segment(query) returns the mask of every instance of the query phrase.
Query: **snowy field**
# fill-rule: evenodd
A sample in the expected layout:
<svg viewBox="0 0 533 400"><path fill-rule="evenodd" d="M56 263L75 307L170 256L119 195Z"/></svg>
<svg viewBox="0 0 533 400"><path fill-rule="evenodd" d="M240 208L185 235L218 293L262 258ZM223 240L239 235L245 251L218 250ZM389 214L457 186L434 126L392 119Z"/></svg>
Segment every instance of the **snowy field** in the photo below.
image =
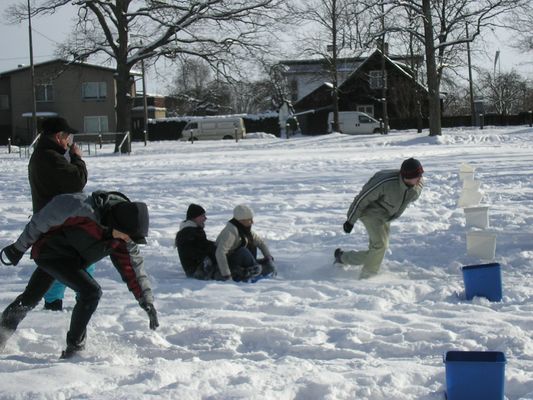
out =
<svg viewBox="0 0 533 400"><path fill-rule="evenodd" d="M410 131L364 136L330 135L281 139L261 135L241 141L177 142L134 143L132 155L113 155L111 146L85 157L90 175L86 192L101 189L122 191L132 199L148 203L151 215L150 238L142 250L152 282L161 326L155 333L148 329L148 319L107 259L98 263L95 274L105 293L89 326L87 349L79 358L59 361L75 297L68 291L65 312L44 311L41 304L25 319L0 356L0 399L280 399L309 400L366 399L370 400L443 399L446 387L443 355L450 350L504 351L506 358L506 399L533 399L533 289L531 283L533 260L533 128L487 128L483 131L466 129L444 130L444 136L436 138ZM279 269L279 277L254 284L186 280L173 245L175 234L190 202L200 203L208 211L207 234L213 240L230 218L234 205L248 203L256 213L254 229L267 239ZM404 159L413 156L420 159L425 169L425 186L420 199L392 224L390 245L380 275L370 280L358 281L359 267L344 269L332 266L334 248L366 248L367 236L360 222L349 236L341 230L349 204L368 178L379 169L398 168ZM463 187L458 174L461 163L473 165L483 193L482 204L489 205L490 230L498 235L495 262L502 264L503 301L494 303L480 297L466 301L461 266L488 262L467 255L465 215L457 203ZM0 214L2 247L16 240L31 212L26 158L0 148ZM0 309L4 309L23 289L35 266L26 254L19 267L0 266Z"/></svg>

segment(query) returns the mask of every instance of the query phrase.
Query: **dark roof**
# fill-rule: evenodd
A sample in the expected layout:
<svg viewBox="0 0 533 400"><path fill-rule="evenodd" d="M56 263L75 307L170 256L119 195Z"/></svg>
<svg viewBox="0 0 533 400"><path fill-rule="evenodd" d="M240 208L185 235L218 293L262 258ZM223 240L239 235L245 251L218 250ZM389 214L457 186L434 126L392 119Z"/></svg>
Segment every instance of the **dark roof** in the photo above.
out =
<svg viewBox="0 0 533 400"><path fill-rule="evenodd" d="M327 81L308 94L297 101L294 105L296 107L301 104L305 104L310 98L322 97L331 91L332 86ZM380 50L376 49L373 53L368 56L364 61L360 62L348 77L339 85L339 89L348 84L351 80L355 79L368 61L373 58L383 56ZM409 79L414 80L404 64L397 62L385 55L385 59L387 63L404 75ZM417 82L415 83L426 92L427 88Z"/></svg>
<svg viewBox="0 0 533 400"><path fill-rule="evenodd" d="M66 66L70 66L75 67L75 66L98 69L111 72L116 72L116 68L82 62L76 61L69 61L65 59L58 58L54 59L40 63L34 64L34 68L39 67L56 64L62 64ZM26 65L15 69L0 72L0 76L4 76L13 74L28 70L31 66ZM130 74L133 75L141 75L140 73L135 71L131 71Z"/></svg>

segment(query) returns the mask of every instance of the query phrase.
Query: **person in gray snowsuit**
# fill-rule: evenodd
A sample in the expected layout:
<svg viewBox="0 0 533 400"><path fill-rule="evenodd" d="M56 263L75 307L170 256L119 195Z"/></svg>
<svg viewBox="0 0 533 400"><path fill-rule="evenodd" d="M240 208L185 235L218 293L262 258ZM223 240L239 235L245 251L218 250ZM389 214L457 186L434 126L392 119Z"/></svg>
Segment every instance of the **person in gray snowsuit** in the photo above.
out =
<svg viewBox="0 0 533 400"><path fill-rule="evenodd" d="M420 162L412 157L402 163L400 170L385 170L377 172L364 186L360 192L354 199L349 208L346 221L343 225L343 230L347 233L351 232L356 221L360 220L364 225L367 231L369 239L369 249L362 251L344 251L340 248L335 249L334 255L336 264L363 265L360 275L360 279L372 277L378 273L386 251L389 245L390 222L400 217L408 205L419 197L423 186L422 175L424 171Z"/></svg>

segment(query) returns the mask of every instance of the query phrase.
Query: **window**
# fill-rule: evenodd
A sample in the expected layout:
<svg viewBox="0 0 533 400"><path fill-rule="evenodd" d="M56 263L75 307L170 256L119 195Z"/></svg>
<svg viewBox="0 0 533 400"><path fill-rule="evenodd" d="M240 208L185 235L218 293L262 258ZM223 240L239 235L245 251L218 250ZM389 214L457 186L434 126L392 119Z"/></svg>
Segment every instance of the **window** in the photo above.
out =
<svg viewBox="0 0 533 400"><path fill-rule="evenodd" d="M362 123L370 123L375 122L367 116L363 115L360 115L359 118L359 122Z"/></svg>
<svg viewBox="0 0 533 400"><path fill-rule="evenodd" d="M88 116L84 118L84 132L89 133L109 132L108 123L108 116Z"/></svg>
<svg viewBox="0 0 533 400"><path fill-rule="evenodd" d="M371 116L374 116L374 105L358 105L356 110L360 112L363 112Z"/></svg>
<svg viewBox="0 0 533 400"><path fill-rule="evenodd" d="M99 100L106 99L107 95L107 89L106 82L87 82L82 84L82 98L85 100Z"/></svg>
<svg viewBox="0 0 533 400"><path fill-rule="evenodd" d="M36 85L36 101L39 102L50 102L54 101L54 86L51 84L39 84L41 85Z"/></svg>
<svg viewBox="0 0 533 400"><path fill-rule="evenodd" d="M386 74L385 77L384 83L383 81L382 76L382 71L380 70L376 70L372 71L369 71L369 85L371 89L380 89L383 87L383 83L387 84L386 83Z"/></svg>
<svg viewBox="0 0 533 400"><path fill-rule="evenodd" d="M8 110L9 108L9 96L7 95L0 95L0 110Z"/></svg>

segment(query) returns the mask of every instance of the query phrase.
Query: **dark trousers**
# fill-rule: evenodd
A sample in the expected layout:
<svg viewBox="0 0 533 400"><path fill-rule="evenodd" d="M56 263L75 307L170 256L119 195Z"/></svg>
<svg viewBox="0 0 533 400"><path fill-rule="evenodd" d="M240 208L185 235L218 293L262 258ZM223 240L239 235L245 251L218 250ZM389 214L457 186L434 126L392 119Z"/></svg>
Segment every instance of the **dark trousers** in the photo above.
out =
<svg viewBox="0 0 533 400"><path fill-rule="evenodd" d="M247 269L258 264L255 254L246 247L241 247L237 249L227 257L230 270L234 280L240 280L248 278L247 273Z"/></svg>
<svg viewBox="0 0 533 400"><path fill-rule="evenodd" d="M96 309L102 293L100 286L82 266L74 260L38 260L37 268L32 275L23 293L18 296L3 312L0 324L5 336L14 332L19 324L25 317L40 301L55 280L59 281L78 293L76 304L72 313L69 331L67 335L67 344L78 345L84 342L88 322Z"/></svg>

